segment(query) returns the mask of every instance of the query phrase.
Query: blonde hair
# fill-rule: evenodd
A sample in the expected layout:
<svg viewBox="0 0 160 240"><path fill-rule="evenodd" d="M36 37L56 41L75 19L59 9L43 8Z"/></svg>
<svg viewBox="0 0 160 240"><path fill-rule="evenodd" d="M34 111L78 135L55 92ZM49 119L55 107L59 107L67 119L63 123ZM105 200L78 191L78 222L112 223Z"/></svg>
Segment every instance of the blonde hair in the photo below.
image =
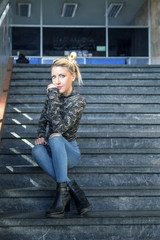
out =
<svg viewBox="0 0 160 240"><path fill-rule="evenodd" d="M78 82L78 86L83 85L83 83L81 75L78 64L77 63L75 59L77 58L77 56L76 52L72 52L70 55L65 58L56 58L53 62L51 66L51 71L53 67L57 66L66 67L69 71L72 74L76 73L76 78Z"/></svg>

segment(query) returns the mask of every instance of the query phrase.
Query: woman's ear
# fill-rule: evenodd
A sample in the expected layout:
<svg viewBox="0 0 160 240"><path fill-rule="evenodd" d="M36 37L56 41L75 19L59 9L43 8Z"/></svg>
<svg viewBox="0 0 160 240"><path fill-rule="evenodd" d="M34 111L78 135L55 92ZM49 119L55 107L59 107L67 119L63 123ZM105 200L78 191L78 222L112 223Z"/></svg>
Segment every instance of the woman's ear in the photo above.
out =
<svg viewBox="0 0 160 240"><path fill-rule="evenodd" d="M74 82L76 78L76 73L72 73L74 74L71 76L73 76L72 81Z"/></svg>

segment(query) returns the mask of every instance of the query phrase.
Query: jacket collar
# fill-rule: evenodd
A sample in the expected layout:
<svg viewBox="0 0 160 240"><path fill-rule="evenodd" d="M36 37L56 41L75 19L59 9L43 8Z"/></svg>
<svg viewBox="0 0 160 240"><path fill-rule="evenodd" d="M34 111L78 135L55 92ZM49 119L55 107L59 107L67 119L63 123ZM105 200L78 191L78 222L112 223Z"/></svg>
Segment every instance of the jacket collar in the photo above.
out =
<svg viewBox="0 0 160 240"><path fill-rule="evenodd" d="M76 94L76 90L75 92L74 88L72 88L72 92L67 96L61 95L61 97L66 98L68 98L75 95Z"/></svg>

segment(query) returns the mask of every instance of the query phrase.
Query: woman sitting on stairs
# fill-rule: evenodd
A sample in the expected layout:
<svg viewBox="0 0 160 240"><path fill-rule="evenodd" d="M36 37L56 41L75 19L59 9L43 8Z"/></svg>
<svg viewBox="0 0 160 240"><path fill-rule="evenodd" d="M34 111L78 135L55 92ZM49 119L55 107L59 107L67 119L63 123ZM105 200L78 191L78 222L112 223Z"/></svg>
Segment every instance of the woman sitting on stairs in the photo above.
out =
<svg viewBox="0 0 160 240"><path fill-rule="evenodd" d="M66 58L58 58L53 61L51 68L52 84L48 85L47 91L47 95L38 125L38 138L35 142L35 145L32 151L32 154L35 160L42 169L46 172L57 182L56 197L49 211L45 212L47 217L53 217L64 216L64 212L70 206L71 196L74 200L79 214L82 215L90 211L90 205L84 193L75 181L68 178L67 172L68 168L71 168L77 165L81 158L81 154L78 146L76 142L76 134L83 111L86 105L85 99L74 90L72 83L77 79L80 86L82 83L82 78L76 60L77 55L73 52ZM46 129L48 125L48 133L46 138Z"/></svg>

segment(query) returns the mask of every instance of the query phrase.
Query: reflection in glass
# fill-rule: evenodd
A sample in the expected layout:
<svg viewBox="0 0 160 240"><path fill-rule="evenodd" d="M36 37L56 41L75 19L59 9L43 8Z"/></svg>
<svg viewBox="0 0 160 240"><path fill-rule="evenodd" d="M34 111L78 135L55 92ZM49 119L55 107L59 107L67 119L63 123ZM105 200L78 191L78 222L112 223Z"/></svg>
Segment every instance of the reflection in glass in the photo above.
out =
<svg viewBox="0 0 160 240"><path fill-rule="evenodd" d="M24 55L29 56L39 56L40 54L40 28L36 27L13 27L12 30L12 55L17 55L17 52L23 53Z"/></svg>
<svg viewBox="0 0 160 240"><path fill-rule="evenodd" d="M105 28L44 28L43 31L43 50L44 56L63 56L65 51L87 51L89 55L96 56L105 56ZM97 46L101 46L103 48L97 48Z"/></svg>
<svg viewBox="0 0 160 240"><path fill-rule="evenodd" d="M148 55L148 29L146 28L109 28L109 33L108 31L109 37L109 57L118 56L147 57Z"/></svg>

